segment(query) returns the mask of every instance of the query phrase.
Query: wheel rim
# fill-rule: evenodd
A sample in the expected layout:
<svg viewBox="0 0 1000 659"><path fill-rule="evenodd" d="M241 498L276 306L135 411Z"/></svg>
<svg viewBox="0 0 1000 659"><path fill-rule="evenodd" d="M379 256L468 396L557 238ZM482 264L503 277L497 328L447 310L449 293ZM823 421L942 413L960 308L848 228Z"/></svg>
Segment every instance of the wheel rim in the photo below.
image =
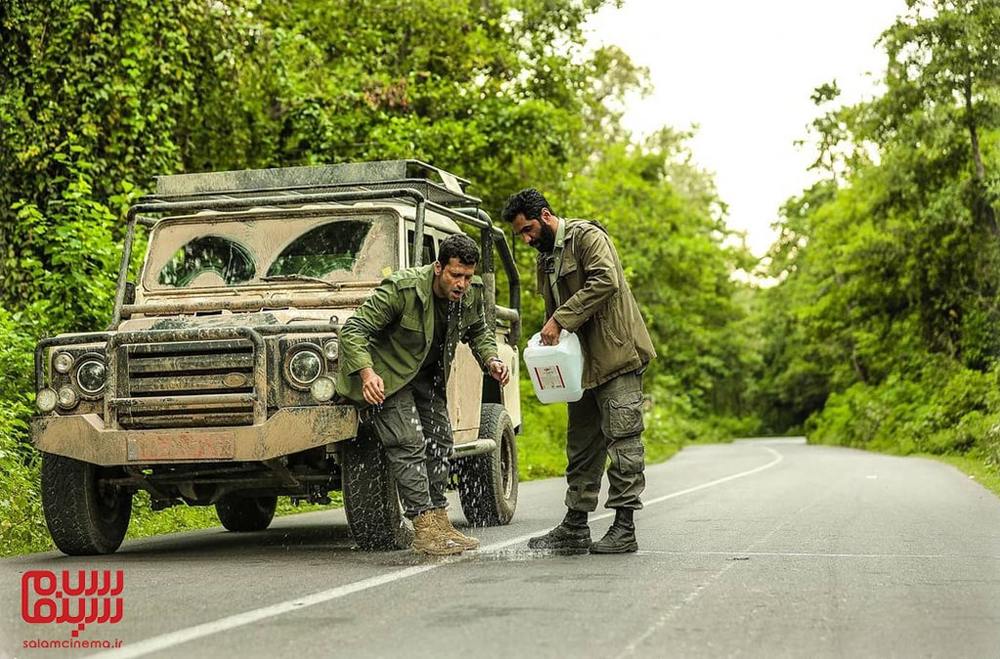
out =
<svg viewBox="0 0 1000 659"><path fill-rule="evenodd" d="M502 483L503 499L508 500L512 497L514 480L513 473L514 456L513 455L513 442L510 437L509 433L505 431L501 442L500 453L500 466Z"/></svg>

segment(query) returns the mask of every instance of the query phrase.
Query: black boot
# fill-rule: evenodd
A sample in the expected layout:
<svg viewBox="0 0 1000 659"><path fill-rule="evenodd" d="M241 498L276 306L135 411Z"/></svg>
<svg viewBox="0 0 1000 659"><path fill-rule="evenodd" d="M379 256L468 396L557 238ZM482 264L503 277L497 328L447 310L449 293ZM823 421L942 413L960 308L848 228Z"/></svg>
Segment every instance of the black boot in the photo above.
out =
<svg viewBox="0 0 1000 659"><path fill-rule="evenodd" d="M615 520L602 539L590 545L590 554L615 554L636 552L638 548L633 519L633 510L621 508L616 510Z"/></svg>
<svg viewBox="0 0 1000 659"><path fill-rule="evenodd" d="M591 545L591 537L589 528L587 524L587 511L580 511L569 510L561 523L546 534L532 538L528 542L528 547L532 549L565 550L587 550Z"/></svg>

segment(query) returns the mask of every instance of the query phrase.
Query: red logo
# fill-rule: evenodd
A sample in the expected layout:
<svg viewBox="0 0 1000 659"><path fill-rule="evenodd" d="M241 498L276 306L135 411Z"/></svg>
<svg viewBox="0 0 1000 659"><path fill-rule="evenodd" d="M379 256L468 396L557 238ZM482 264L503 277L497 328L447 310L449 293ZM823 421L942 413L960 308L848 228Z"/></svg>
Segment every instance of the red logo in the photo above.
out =
<svg viewBox="0 0 1000 659"><path fill-rule="evenodd" d="M68 623L74 625L72 637L77 637L87 624L116 624L121 621L123 614L123 598L119 596L124 588L123 570L109 571L79 570L72 574L67 569L58 574L48 570L31 570L23 573L21 585L21 615L23 620L30 624Z"/></svg>

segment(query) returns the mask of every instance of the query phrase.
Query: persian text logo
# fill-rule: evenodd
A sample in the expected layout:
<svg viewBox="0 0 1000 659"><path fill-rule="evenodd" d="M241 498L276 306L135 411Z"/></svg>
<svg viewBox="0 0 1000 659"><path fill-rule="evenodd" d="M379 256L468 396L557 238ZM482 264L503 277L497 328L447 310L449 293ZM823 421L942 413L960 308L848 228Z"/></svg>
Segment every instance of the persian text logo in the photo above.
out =
<svg viewBox="0 0 1000 659"><path fill-rule="evenodd" d="M115 624L121 621L123 614L123 600L120 596L124 587L123 570L110 571L78 570L73 574L65 569L58 575L50 570L31 570L23 573L21 587L21 616L25 622L33 624L69 623L75 626L71 635L76 638L87 624Z"/></svg>

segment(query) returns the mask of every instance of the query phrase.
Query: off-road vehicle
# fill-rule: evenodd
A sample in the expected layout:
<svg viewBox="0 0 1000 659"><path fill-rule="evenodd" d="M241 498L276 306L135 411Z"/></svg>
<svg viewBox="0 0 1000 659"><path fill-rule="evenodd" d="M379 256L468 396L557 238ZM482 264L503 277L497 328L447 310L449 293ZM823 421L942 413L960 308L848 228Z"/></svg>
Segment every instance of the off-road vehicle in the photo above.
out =
<svg viewBox="0 0 1000 659"><path fill-rule="evenodd" d="M512 370L506 387L482 373L467 346L460 344L447 391L455 438L454 479L467 520L474 525L508 524L515 510L518 481L516 439L521 424L518 388L519 281L509 245L459 177L415 160L159 176L155 192L130 209L112 321L107 331L45 338L35 351L38 414L31 425L34 444L42 454L42 497L46 522L57 547L66 554L114 553L126 533L135 492L148 491L154 510L176 505L214 505L222 525L230 531L262 531L272 522L278 496L327 504L330 491L342 490L351 533L362 549L405 548L411 538L380 442L366 434L353 405L335 394L339 328L392 270L434 261L438 241L466 227L480 240L488 322L495 325L500 355ZM139 225L147 228L145 254L135 282L128 280ZM495 256L499 257L506 275L508 306L497 306Z"/></svg>

